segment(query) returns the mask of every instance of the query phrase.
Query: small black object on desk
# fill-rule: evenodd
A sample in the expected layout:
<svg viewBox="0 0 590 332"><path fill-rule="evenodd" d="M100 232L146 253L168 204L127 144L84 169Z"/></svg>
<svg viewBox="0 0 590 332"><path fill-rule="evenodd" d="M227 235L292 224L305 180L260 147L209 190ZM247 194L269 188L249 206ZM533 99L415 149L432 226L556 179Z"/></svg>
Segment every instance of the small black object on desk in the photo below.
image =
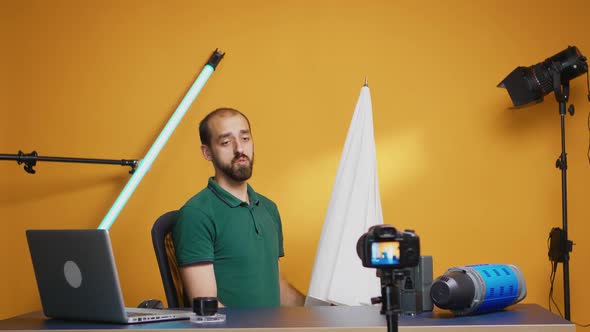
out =
<svg viewBox="0 0 590 332"><path fill-rule="evenodd" d="M216 297L194 297L193 300L193 310L196 315L189 320L194 323L204 324L211 323L224 323L226 318L225 314L217 313L218 309L218 302Z"/></svg>
<svg viewBox="0 0 590 332"><path fill-rule="evenodd" d="M218 302L216 297L197 297L193 299L193 310L197 316L212 316L216 314L218 309Z"/></svg>

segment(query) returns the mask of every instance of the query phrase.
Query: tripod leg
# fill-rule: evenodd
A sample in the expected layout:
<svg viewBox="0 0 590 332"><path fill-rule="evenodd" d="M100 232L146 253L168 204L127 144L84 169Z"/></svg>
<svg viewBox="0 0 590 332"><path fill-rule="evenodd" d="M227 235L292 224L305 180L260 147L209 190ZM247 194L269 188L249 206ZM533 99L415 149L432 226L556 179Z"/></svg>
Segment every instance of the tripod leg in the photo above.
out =
<svg viewBox="0 0 590 332"><path fill-rule="evenodd" d="M392 313L394 314L387 314L386 316L387 322L388 332L398 332L398 317L396 313Z"/></svg>

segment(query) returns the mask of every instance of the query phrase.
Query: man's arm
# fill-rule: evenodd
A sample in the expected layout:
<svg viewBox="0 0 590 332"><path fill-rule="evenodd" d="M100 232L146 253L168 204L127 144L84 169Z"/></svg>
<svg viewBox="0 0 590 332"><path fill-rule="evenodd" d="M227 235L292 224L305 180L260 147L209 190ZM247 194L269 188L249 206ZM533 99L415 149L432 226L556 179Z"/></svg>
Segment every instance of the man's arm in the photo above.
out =
<svg viewBox="0 0 590 332"><path fill-rule="evenodd" d="M280 265L279 267L279 275L280 297L280 302L281 306L303 306L305 301L305 296L291 285L289 284L280 271Z"/></svg>
<svg viewBox="0 0 590 332"><path fill-rule="evenodd" d="M179 268L180 273L183 281L184 288L187 294L188 299L191 301L190 305L192 305L192 299L196 297L217 297L217 289L214 271L212 263L201 263ZM218 302L218 306L221 307L225 306L220 302Z"/></svg>

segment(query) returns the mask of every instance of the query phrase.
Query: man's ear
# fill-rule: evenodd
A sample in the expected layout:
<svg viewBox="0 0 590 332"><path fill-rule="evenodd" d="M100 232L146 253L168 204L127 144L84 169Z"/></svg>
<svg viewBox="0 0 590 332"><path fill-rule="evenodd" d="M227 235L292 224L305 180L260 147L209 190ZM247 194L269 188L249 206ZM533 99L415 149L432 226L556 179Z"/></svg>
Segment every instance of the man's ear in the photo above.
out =
<svg viewBox="0 0 590 332"><path fill-rule="evenodd" d="M210 161L212 160L212 156L210 148L206 145L202 144L204 145L201 145L201 151L203 155L206 160Z"/></svg>

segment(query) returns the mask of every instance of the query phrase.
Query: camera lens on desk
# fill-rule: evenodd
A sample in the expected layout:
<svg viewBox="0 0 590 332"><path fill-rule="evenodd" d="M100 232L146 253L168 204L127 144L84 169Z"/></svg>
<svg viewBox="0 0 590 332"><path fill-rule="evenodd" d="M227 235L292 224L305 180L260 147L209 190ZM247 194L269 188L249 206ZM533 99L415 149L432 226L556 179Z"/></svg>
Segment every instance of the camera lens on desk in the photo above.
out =
<svg viewBox="0 0 590 332"><path fill-rule="evenodd" d="M197 297L193 299L193 311L199 316L212 316L216 314L218 309L218 302L216 297Z"/></svg>

